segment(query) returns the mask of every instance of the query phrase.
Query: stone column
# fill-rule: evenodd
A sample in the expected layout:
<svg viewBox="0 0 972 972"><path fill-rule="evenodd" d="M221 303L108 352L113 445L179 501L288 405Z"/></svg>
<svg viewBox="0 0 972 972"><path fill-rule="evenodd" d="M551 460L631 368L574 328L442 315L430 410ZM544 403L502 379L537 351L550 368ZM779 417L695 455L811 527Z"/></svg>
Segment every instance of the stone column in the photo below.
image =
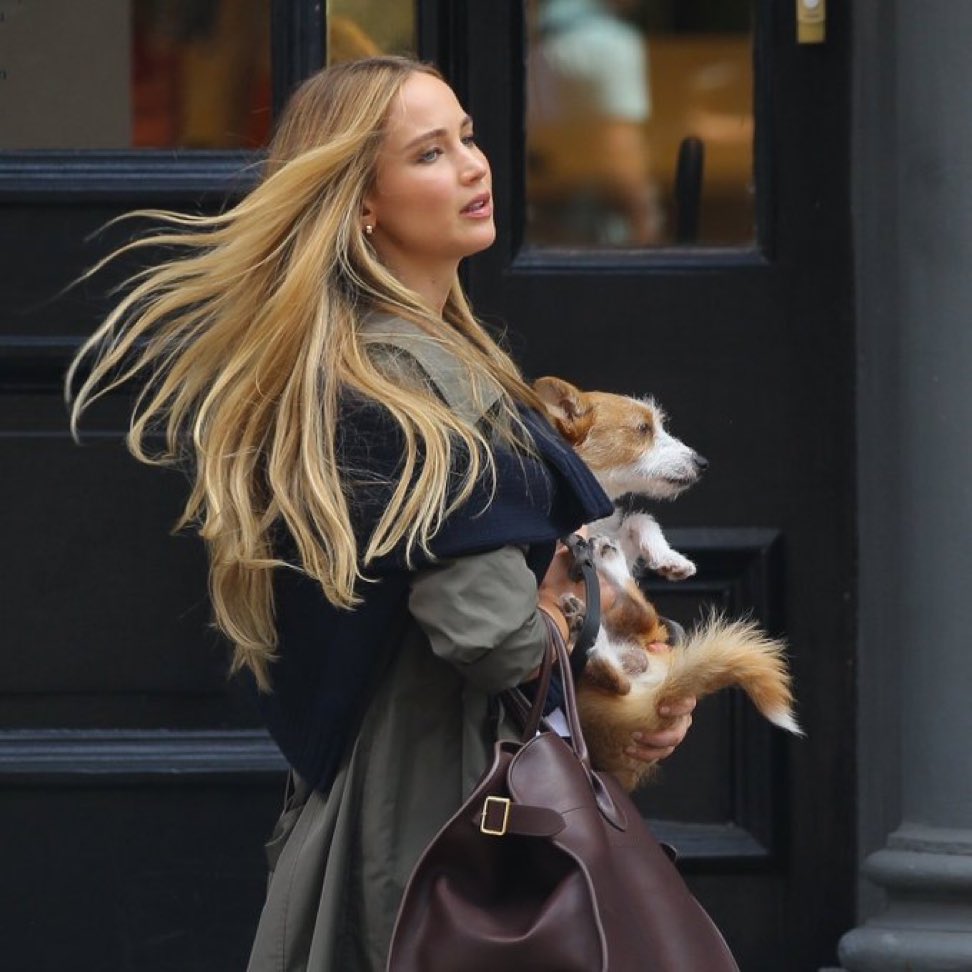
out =
<svg viewBox="0 0 972 972"><path fill-rule="evenodd" d="M840 960L850 972L972 970L972 117L971 4L939 0L887 3L859 0L857 31L885 31L885 41L865 41L855 111L869 128L859 135L859 159L869 172L859 173L856 193L860 292L859 476L861 603L860 626L860 832L865 851L883 841L874 824L893 830L864 862L863 875L884 892L882 901L861 897L866 922L841 939Z"/></svg>

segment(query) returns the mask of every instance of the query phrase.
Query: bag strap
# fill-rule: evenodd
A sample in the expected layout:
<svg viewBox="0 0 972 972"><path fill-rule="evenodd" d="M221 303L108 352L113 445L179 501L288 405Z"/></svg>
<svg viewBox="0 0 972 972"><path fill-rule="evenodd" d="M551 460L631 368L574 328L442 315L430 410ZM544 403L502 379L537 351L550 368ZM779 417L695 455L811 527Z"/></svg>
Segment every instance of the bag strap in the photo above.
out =
<svg viewBox="0 0 972 972"><path fill-rule="evenodd" d="M546 612L540 611L548 632L548 647L544 654L540 683L531 707L519 689L510 689L502 695L514 713L530 712L529 733L523 734L524 745L535 735L536 726L532 721L544 706L550 683L550 672L555 661L562 685L562 706L570 734L570 745L575 757L580 763L587 775L598 807L605 819L613 826L622 830L627 828L627 818L623 808L616 803L610 791L592 767L578 712L574 680L570 663L570 656L557 624ZM547 726L548 731L555 732L552 728Z"/></svg>
<svg viewBox="0 0 972 972"><path fill-rule="evenodd" d="M548 639L544 651L532 704L520 689L511 689L503 694L504 702L513 712L515 718L522 727L521 741L525 743L536 735L543 717L543 712L551 682L556 653L553 643ZM541 613L548 625L556 626L546 613L541 609Z"/></svg>
<svg viewBox="0 0 972 972"><path fill-rule="evenodd" d="M563 702L562 706L570 733L571 745L576 756L586 768L590 771L590 760L578 713L574 680L570 662L570 656L557 624L548 615L544 614L544 619L547 625L550 642L553 647L563 694Z"/></svg>
<svg viewBox="0 0 972 972"><path fill-rule="evenodd" d="M504 703L523 727L522 741L526 743L537 733L549 689L553 667L555 663L562 688L562 710L565 715L573 751L589 772L590 768L589 754L583 734L577 709L575 687L570 665L570 656L556 622L544 611L540 611L541 616L547 629L548 638L536 691L531 704L521 690L514 688L501 693Z"/></svg>
<svg viewBox="0 0 972 972"><path fill-rule="evenodd" d="M575 638L573 650L570 656L570 667L575 681L579 680L587 663L589 650L595 642L600 625L600 586L593 559L590 541L577 534L572 534L562 541L571 553L573 560L569 573L573 580L583 580L585 585L585 613L582 625Z"/></svg>
<svg viewBox="0 0 972 972"><path fill-rule="evenodd" d="M575 682L583 671L589 649L595 640L600 623L600 590L589 541L574 533L563 541L573 558L569 576L585 582L585 621L577 636L572 653L568 651L560 630L554 619L541 608L539 612L547 628L548 638L532 704L520 689L510 689L503 693L504 703L523 728L521 740L525 743L535 735L540 725L551 681L554 664L558 666L562 689L564 711L575 755L590 770L589 753L584 739L576 704Z"/></svg>

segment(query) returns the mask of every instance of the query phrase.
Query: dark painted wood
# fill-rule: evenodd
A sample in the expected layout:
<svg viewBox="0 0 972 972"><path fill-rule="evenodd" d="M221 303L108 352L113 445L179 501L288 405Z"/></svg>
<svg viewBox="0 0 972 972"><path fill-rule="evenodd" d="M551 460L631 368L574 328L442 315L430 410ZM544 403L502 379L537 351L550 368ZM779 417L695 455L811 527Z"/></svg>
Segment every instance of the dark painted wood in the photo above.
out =
<svg viewBox="0 0 972 972"><path fill-rule="evenodd" d="M739 948L743 969L813 970L835 963L837 938L853 923L854 853L854 335L849 193L849 19L846 5L828 8L828 42L812 49L794 44L793 6L760 0L756 41L756 167L758 240L752 247L591 253L580 250L541 250L524 247L523 77L521 4L465 2L466 30L455 46L470 51L460 80L481 141L492 161L499 227L497 246L470 263L468 282L477 310L506 333L528 374L559 374L585 387L655 395L671 415L671 429L712 461L704 482L659 514L664 524L711 528L768 527L781 535L769 572L781 599L772 626L789 640L805 740L792 742L770 733L765 751L746 762L748 727L726 733L721 698L703 703L690 738L665 768L661 782L641 798L648 816L674 817L676 833L684 823L708 821L716 830L739 814L764 823L771 854L693 862L692 882ZM670 600L690 599L690 588L672 584ZM735 775L751 781L727 790L725 780ZM741 803L726 808L727 791ZM667 799L674 810L657 812Z"/></svg>
<svg viewBox="0 0 972 972"><path fill-rule="evenodd" d="M302 80L324 65L326 58L326 6L324 0L271 0L271 23L273 106L275 116L279 113L290 94Z"/></svg>
<svg viewBox="0 0 972 972"><path fill-rule="evenodd" d="M0 721L0 819L10 834L1 883L5 969L191 970L225 972L243 967L267 880L262 846L281 807L284 775L281 758L260 726L251 698L226 676L227 650L210 629L203 552L197 540L168 535L186 493L182 477L137 466L121 448L125 401L118 398L96 408L85 428L83 449L70 441L60 389L66 364L111 303L107 291L139 265L125 260L93 281L62 292L71 281L141 227L133 223L102 229L109 220L133 208L162 207L194 212L217 209L252 186L262 160L258 153L158 151L0 153L0 491L8 550L16 550L3 573ZM275 1L274 65L279 98L322 59L321 7Z"/></svg>
<svg viewBox="0 0 972 972"><path fill-rule="evenodd" d="M264 730L115 730L42 729L0 731L0 783L64 785L97 779L130 782L157 779L193 781L233 778L254 780L261 774L278 781L286 774L286 763Z"/></svg>
<svg viewBox="0 0 972 972"><path fill-rule="evenodd" d="M515 1L444 0L420 5L422 52L438 61L468 102L494 166L500 237L496 249L472 262L466 274L478 311L503 326L528 372L561 374L583 385L656 394L672 415L671 427L712 461L704 482L658 514L673 540L698 560L701 573L685 585L650 584L663 610L690 620L706 603L753 614L790 641L805 741L791 742L761 722L745 701L725 692L701 704L692 734L640 799L645 812L681 849L690 881L749 970L809 970L833 963L836 938L853 923L853 663L854 657L853 334L848 189L849 26L845 7L831 5L826 46L806 50L793 45L792 7L760 0L758 184L759 246L751 248L598 254L523 249L522 28ZM82 449L68 439L59 385L65 363L110 303L106 289L136 267L130 261L59 297L65 285L125 238L127 226L91 235L108 220L135 206L217 207L252 182L259 157L242 153L0 153L0 502L10 557L5 558L0 710L0 823L12 837L0 886L5 912L4 967L225 971L242 967L266 880L260 847L280 806L282 774L248 697L225 679L226 652L209 627L202 550L191 538L168 536L185 491L180 477L139 467L121 451L124 400L110 401L93 413ZM322 3L273 1L275 104L323 59Z"/></svg>
<svg viewBox="0 0 972 972"><path fill-rule="evenodd" d="M759 716L741 692L730 692L702 701L689 739L664 767L663 781L637 793L636 802L678 851L681 860L697 872L715 860L722 868L735 863L750 870L754 865L778 866L785 826L784 816L785 794L780 784L789 739ZM698 565L695 577L675 585L647 574L642 585L662 613L690 629L715 611L730 617L751 617L772 633L781 634L783 594L782 545L778 531L762 528L678 528L668 531L670 542Z"/></svg>
<svg viewBox="0 0 972 972"><path fill-rule="evenodd" d="M123 206L144 206L146 199L169 206L210 204L223 201L227 196L243 193L255 183L260 162L259 153L234 151L139 150L103 152L96 151L76 152L35 151L0 154L0 203L47 204L60 207L105 203Z"/></svg>
<svg viewBox="0 0 972 972"><path fill-rule="evenodd" d="M260 777L233 783L225 781L121 783L100 778L63 787L5 785L0 793L0 824L11 837L4 842L4 968L16 972L59 972L65 968L109 972L237 972L243 969L265 889L265 865L257 821L270 821L280 810L283 780Z"/></svg>

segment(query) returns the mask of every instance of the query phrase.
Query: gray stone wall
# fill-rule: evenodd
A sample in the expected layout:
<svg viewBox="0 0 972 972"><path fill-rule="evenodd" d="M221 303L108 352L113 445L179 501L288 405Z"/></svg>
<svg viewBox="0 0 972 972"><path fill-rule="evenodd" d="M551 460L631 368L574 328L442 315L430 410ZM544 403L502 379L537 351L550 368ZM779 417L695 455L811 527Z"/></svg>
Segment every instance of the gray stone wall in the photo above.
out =
<svg viewBox="0 0 972 972"><path fill-rule="evenodd" d="M972 2L856 0L855 7L855 222L858 293L858 432L860 552L859 691L859 835L869 881L861 888L861 926L842 939L841 960L848 970L972 969L972 510L972 57Z"/></svg>

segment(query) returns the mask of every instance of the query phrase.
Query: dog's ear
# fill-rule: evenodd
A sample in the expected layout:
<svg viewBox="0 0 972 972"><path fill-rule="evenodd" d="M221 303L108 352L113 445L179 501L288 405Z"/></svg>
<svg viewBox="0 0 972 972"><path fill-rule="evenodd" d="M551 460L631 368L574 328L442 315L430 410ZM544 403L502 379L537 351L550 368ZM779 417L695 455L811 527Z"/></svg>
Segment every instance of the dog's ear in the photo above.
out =
<svg viewBox="0 0 972 972"><path fill-rule="evenodd" d="M551 419L562 435L573 445L578 445L586 438L593 424L594 419L593 408L589 402L585 393L565 380L550 376L537 379L533 385L533 389L544 404Z"/></svg>

